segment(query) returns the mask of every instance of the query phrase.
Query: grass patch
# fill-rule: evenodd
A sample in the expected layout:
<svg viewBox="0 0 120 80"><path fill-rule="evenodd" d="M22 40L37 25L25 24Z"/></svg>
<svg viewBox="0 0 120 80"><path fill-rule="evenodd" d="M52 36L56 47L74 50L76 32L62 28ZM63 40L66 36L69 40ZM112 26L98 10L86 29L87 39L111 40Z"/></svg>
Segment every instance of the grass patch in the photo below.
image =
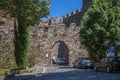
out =
<svg viewBox="0 0 120 80"><path fill-rule="evenodd" d="M15 68L10 70L11 74L13 72L26 72L30 70L32 68L27 68L29 67L25 68Z"/></svg>
<svg viewBox="0 0 120 80"><path fill-rule="evenodd" d="M10 69L0 69L0 76L3 75L11 74L10 73Z"/></svg>
<svg viewBox="0 0 120 80"><path fill-rule="evenodd" d="M31 70L31 68L26 68L22 69L24 68L20 68L8 69L4 69L0 68L0 76L5 75L7 75L11 73L17 73L22 72L26 72Z"/></svg>

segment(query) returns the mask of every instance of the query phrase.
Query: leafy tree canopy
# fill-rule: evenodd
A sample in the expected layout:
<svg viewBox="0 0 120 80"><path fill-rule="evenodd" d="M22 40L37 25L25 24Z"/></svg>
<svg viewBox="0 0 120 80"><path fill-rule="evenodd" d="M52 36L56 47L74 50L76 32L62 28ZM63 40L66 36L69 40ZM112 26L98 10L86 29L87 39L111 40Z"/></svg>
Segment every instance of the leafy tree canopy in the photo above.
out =
<svg viewBox="0 0 120 80"><path fill-rule="evenodd" d="M108 47L109 45L113 45L117 47L117 49L115 53L117 53L117 55L120 51L120 0L92 0L92 3L90 7L87 11L82 20L82 22L81 22L83 27L81 28L80 32L80 36L81 42L88 51L90 55L90 57L91 57L97 61L99 60L106 55L107 52L108 54Z"/></svg>
<svg viewBox="0 0 120 80"><path fill-rule="evenodd" d="M28 26L32 26L36 23L38 23L39 19L43 17L44 17L49 14L49 5L50 1L48 0L0 0L0 13L5 15L9 15L11 17L16 18L21 17L19 18L24 18L26 21L26 23Z"/></svg>

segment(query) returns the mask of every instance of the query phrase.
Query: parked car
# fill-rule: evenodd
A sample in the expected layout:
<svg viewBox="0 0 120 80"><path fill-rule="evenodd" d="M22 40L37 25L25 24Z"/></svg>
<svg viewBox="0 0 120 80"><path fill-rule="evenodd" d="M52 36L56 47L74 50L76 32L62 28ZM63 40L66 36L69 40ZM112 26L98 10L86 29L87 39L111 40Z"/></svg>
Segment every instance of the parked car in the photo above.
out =
<svg viewBox="0 0 120 80"><path fill-rule="evenodd" d="M95 71L104 70L108 72L110 72L120 70L120 55L119 57L111 56L113 57L109 56L111 57L106 57L102 59L100 63L95 63L94 68Z"/></svg>
<svg viewBox="0 0 120 80"><path fill-rule="evenodd" d="M77 58L79 59L75 60L75 62L73 62L73 67L76 68L91 68L92 70L94 63L92 60L93 59L87 58Z"/></svg>
<svg viewBox="0 0 120 80"><path fill-rule="evenodd" d="M62 64L68 64L68 61L66 57L58 57L57 60L57 64L61 65Z"/></svg>

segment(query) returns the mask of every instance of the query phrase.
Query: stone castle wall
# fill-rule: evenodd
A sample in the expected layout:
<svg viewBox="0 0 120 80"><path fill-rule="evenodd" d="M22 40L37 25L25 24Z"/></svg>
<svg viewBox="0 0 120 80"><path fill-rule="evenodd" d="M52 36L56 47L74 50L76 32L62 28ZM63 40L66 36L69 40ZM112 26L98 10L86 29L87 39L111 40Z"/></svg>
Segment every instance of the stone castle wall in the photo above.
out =
<svg viewBox="0 0 120 80"><path fill-rule="evenodd" d="M86 50L84 50L80 44L79 35L80 26L80 21L83 15L87 9L90 3L89 0L87 0L88 2L88 3L85 3L86 0L83 0L84 3L83 6L82 10L79 9L75 11L70 14L68 14L62 18L58 17L56 17L56 21L54 18L49 19L49 24L47 27L46 25L43 27L37 25L33 27L31 27L30 32L30 41L29 56L29 63L31 63L30 66L32 66L34 62L34 64L50 64L53 57L55 57L57 58L60 53L63 54L67 54L67 56L69 60L70 66L76 58L81 57L87 57L88 55ZM0 68L3 67L15 66L14 51L14 46L13 41L14 35L14 31L13 27L14 23L12 19L6 18L4 25L0 25L0 61ZM43 22L46 23L45 19L44 18Z"/></svg>
<svg viewBox="0 0 120 80"><path fill-rule="evenodd" d="M64 23L56 26L48 26L47 28L43 27L35 26L37 27L31 27L30 32L30 41L29 58L29 62L37 64L50 64L51 60L51 59L54 55L57 59L58 54L62 52L64 54L65 50L64 52L63 49L60 49L60 44L62 41L66 46L68 51L67 52L69 58L69 62L71 65L73 61L78 57L88 56L87 51L83 50L84 49L80 46L79 35L79 31L80 27L77 27L75 23L74 24L72 23L69 28L65 27ZM13 41L14 35L13 30L9 30L10 29L6 30L0 30L0 54L1 58L0 59L0 66L1 68L3 64L8 63L9 65L13 65L15 64L14 55L14 46ZM64 45L61 44L63 47ZM47 53L48 57L46 55ZM66 49L65 47L64 49Z"/></svg>

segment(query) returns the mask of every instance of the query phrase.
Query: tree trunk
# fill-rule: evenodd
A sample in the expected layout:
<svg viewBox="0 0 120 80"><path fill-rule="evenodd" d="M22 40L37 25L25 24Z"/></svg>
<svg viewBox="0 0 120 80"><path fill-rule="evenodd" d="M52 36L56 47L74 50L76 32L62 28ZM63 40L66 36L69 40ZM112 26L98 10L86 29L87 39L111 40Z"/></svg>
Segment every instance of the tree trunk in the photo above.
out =
<svg viewBox="0 0 120 80"><path fill-rule="evenodd" d="M29 26L28 26L24 23L27 21L24 22L25 19L19 18L18 18L17 22L18 20L18 25L17 27L15 23L14 28L15 29L14 32L15 35L14 40L14 44L15 48L14 52L17 66L20 68L25 69L28 65L28 56L29 42Z"/></svg>

